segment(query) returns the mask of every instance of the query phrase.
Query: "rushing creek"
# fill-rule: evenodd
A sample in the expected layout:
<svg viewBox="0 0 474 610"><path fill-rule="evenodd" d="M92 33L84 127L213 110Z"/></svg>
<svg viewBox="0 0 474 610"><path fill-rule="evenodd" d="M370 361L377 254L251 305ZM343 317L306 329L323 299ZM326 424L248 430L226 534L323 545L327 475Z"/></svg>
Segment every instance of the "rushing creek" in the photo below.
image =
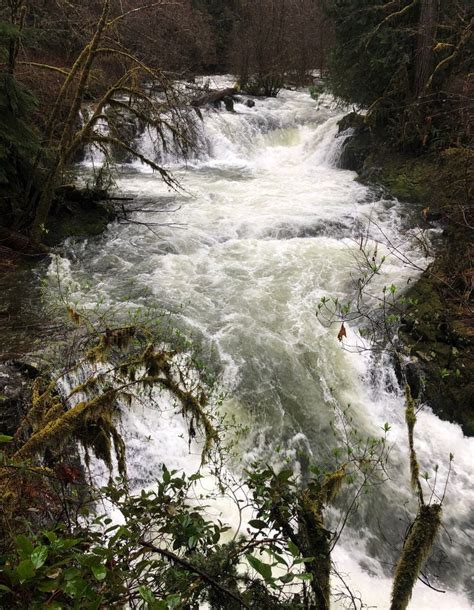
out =
<svg viewBox="0 0 474 610"><path fill-rule="evenodd" d="M257 100L254 109L237 102L234 112L206 110L201 130L202 145L199 154L185 162L171 154L165 160L184 190L172 193L157 175L138 163L123 165L117 182L120 194L133 196L140 211L132 218L140 223L158 223L162 226L113 223L102 237L67 244L50 269L82 307L93 307L98 300L111 307L158 307L170 312L173 323L212 355L212 361L221 376L225 395L223 408L248 425L251 431L239 445L243 463L255 457L276 462L284 457L297 459L301 452L309 453L315 463L328 457L335 443L330 427L335 405L345 409L350 403L353 423L362 435L381 436L385 421L392 427L387 437L391 447L388 481L361 501L356 516L345 530L333 554L337 566L367 606L388 609L392 569L408 523L417 509L409 486L408 453L403 396L389 363L379 359L376 368L370 350L352 354L337 341L338 326L325 327L315 315L321 296L351 296L359 236L370 221L374 234L380 229L402 254L422 267L427 264L411 235L402 203L381 197L355 180L355 174L336 167L342 138L335 138L341 113L328 98L316 103L306 92L284 91L275 99ZM471 608L468 598L472 533L468 512L474 496L470 478L473 440L464 438L459 426L439 420L426 404L419 414L415 435L421 469L430 472L438 465L441 494L451 451L455 456L445 502L444 529L436 548L438 580L432 584L447 591L441 595L418 581L410 607L416 610ZM185 424L179 416L165 415L143 404L122 415L130 477L136 488L151 485L164 461L168 467L191 471L199 465L198 452L189 453ZM394 283L402 289L417 274L396 256L389 256L372 290ZM224 499L220 507L224 520L234 518ZM144 151L151 151L147 133L140 142ZM347 345L355 341L355 328L348 328Z"/></svg>

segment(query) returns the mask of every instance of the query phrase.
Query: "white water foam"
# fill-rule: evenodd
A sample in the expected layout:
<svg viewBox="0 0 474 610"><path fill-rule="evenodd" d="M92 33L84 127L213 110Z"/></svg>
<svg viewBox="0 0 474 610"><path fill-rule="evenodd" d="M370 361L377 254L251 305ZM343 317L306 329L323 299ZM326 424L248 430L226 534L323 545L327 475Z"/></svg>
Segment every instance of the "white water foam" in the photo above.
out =
<svg viewBox="0 0 474 610"><path fill-rule="evenodd" d="M112 225L105 236L81 245L72 245L60 263L60 277L71 284L72 296L88 308L101 298L112 307L126 301L129 308L160 304L174 313L175 322L217 359L229 396L223 407L259 431L248 446L242 446L243 459L272 456L277 444L296 457L300 449L310 452L315 463L329 454L335 443L329 434L334 402L344 409L350 402L355 424L362 433L380 436L385 421L391 425L391 480L361 507L356 521L343 533L333 558L368 605L389 608L390 581L386 564L394 563L406 526L417 508L409 489L408 452L401 391L387 389L387 380L397 387L389 362L380 363L374 374L370 355L345 352L336 340L337 329L323 327L314 315L320 296L330 295L348 299L353 289L351 274L360 249L356 238L371 217L400 251L422 268L426 261L407 235L401 239L400 204L379 198L355 181L355 174L334 167L341 141L335 138L340 114L329 99L317 106L307 93L283 91L277 99L257 100L255 109L236 103L236 113L207 111L202 128L203 152L186 162L169 159L185 191L181 194L171 193L156 176L139 163L124 169L118 183L121 192L132 194L147 212L136 213L135 220L162 224L149 228L140 224ZM463 437L459 426L440 421L425 405L418 417L415 443L423 471L439 465L439 481L444 481L450 451L456 455L445 502L444 520L452 542L442 533L441 547L449 562L439 570L439 584L450 592L440 595L418 582L410 607L416 610L439 608L463 610L471 605L460 589L468 586L470 568L468 562L473 532L469 512L473 495L469 477L474 441ZM130 473L141 486L151 485L162 464L189 471L199 466L195 447L190 457L183 422L171 413L165 417L151 407L141 407L122 416ZM389 257L372 289L373 293L394 282L401 290L417 272L387 251ZM221 507L227 516L233 514L226 500ZM354 329L349 327L348 341L355 341ZM381 540L379 526L388 540Z"/></svg>

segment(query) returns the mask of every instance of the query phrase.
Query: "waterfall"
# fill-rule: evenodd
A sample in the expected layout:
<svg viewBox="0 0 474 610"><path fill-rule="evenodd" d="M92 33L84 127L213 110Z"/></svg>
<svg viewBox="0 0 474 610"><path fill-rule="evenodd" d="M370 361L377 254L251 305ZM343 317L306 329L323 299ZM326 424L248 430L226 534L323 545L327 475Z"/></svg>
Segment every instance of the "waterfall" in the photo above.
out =
<svg viewBox="0 0 474 610"><path fill-rule="evenodd" d="M93 307L99 298L109 307L159 307L170 312L174 323L209 356L208 364L219 372L226 395L223 407L256 432L239 445L243 465L255 458L277 460L275 449L281 446L284 456L296 459L305 450L314 462L328 458L336 442L330 431L335 407L350 408L354 425L364 435L380 436L384 423L390 423L390 479L360 503L356 517L344 532L333 554L339 569L368 606L389 608L390 575L408 523L417 509L409 488L408 456L403 397L388 359L374 365L370 352L350 353L337 342L337 328L325 328L315 315L320 297L328 295L349 299L353 286L354 264L359 249L358 236L370 221L408 258L421 268L428 263L402 221L402 204L382 197L356 181L356 174L336 168L342 138L337 138L337 122L343 115L328 96L316 104L305 91L282 91L277 99L258 99L254 108L236 102L234 113L207 110L199 127L200 151L188 159L162 156L183 188L171 193L156 174L139 163L122 165L118 180L119 192L135 197L140 209L134 220L161 225L147 228L144 224L112 224L105 235L80 243L71 242L57 261L61 281L83 308ZM448 592L442 596L418 582L410 608L424 610L435 607L467 610L472 533L468 512L473 496L469 470L474 440L463 437L460 427L440 420L423 404L415 431L416 447L422 470L430 472L438 464L440 481L446 476L449 452L456 454L444 509L445 530L437 547L439 583ZM198 449L189 453L185 425L169 405L164 415L150 404L123 411L122 420L130 477L135 488L152 485L163 464L192 473L199 465ZM418 274L386 248L387 260L371 288L374 293L393 283L402 289ZM140 136L140 150L151 152L150 133ZM357 341L357 328L348 326L348 343ZM231 517L227 505L221 504L225 516Z"/></svg>

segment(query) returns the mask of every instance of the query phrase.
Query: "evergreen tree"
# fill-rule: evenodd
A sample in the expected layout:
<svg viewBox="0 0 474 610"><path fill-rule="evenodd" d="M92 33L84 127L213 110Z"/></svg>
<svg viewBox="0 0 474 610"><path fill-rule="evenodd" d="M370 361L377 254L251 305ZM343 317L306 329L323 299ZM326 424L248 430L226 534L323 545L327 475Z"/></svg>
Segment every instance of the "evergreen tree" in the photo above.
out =
<svg viewBox="0 0 474 610"><path fill-rule="evenodd" d="M11 224L14 218L21 216L21 212L24 202L26 184L31 174L31 160L38 148L38 141L31 124L31 117L36 104L35 100L31 93L14 78L14 47L20 33L18 28L6 22L0 22L0 59L5 62L5 66L0 75L0 209L2 213L2 224Z"/></svg>
<svg viewBox="0 0 474 610"><path fill-rule="evenodd" d="M469 132L464 114L466 96L472 88L472 52L474 10L467 2L451 3L440 3L436 0L405 0L401 1L357 0L327 0L326 9L334 24L336 41L332 54L331 81L333 92L344 100L370 109L369 116L376 127L389 129L388 136L395 145L416 150L432 145L442 147L465 142Z"/></svg>

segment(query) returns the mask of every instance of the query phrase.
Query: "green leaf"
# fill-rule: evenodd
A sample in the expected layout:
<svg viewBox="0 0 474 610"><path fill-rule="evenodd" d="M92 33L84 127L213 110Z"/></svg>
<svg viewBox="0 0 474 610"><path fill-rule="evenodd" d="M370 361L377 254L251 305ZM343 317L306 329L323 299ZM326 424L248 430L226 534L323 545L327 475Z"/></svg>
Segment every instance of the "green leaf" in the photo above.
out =
<svg viewBox="0 0 474 610"><path fill-rule="evenodd" d="M316 558L312 557L303 557L294 560L294 565L298 565L302 563L307 563L312 561Z"/></svg>
<svg viewBox="0 0 474 610"><path fill-rule="evenodd" d="M45 533L44 531L44 535L51 543L55 543L56 542L58 538L55 532L51 531L46 531Z"/></svg>
<svg viewBox="0 0 474 610"><path fill-rule="evenodd" d="M35 577L36 571L35 567L30 559L26 559L22 561L16 568L16 572L19 578L20 583L25 582Z"/></svg>
<svg viewBox="0 0 474 610"><path fill-rule="evenodd" d="M300 551L298 547L290 540L288 542L288 548L293 557L297 557L300 555Z"/></svg>
<svg viewBox="0 0 474 610"><path fill-rule="evenodd" d="M256 529L261 530L267 527L267 523L262 520L256 519L249 521L249 526Z"/></svg>
<svg viewBox="0 0 474 610"><path fill-rule="evenodd" d="M4 591L7 592L12 593L12 591L8 586L1 584L0 585L0 591Z"/></svg>
<svg viewBox="0 0 474 610"><path fill-rule="evenodd" d="M24 559L29 558L34 550L34 546L30 540L26 536L22 535L18 535L15 539L17 549L21 558Z"/></svg>
<svg viewBox="0 0 474 610"><path fill-rule="evenodd" d="M37 589L42 592L47 593L51 593L55 591L59 588L59 581L57 580L43 580L38 586L37 584Z"/></svg>
<svg viewBox="0 0 474 610"><path fill-rule="evenodd" d="M277 478L280 481L284 482L289 481L289 479L293 476L294 472L290 469L284 469L278 473Z"/></svg>
<svg viewBox="0 0 474 610"><path fill-rule="evenodd" d="M257 558L250 554L246 555L247 560L253 569L254 569L267 581L272 580L272 569L270 565L265 563L261 561Z"/></svg>
<svg viewBox="0 0 474 610"><path fill-rule="evenodd" d="M93 574L97 581L101 581L105 580L107 573L107 569L104 565L100 564L95 564L97 565L92 565L91 568Z"/></svg>
<svg viewBox="0 0 474 610"><path fill-rule="evenodd" d="M301 574L297 574L296 577L297 578L304 581L308 581L312 580L313 577L312 574L308 573L305 573Z"/></svg>
<svg viewBox="0 0 474 610"><path fill-rule="evenodd" d="M78 569L73 567L68 569L64 572L64 578L66 581L76 579L81 573L82 572Z"/></svg>
<svg viewBox="0 0 474 610"><path fill-rule="evenodd" d="M45 563L47 559L48 555L48 547L44 546L39 546L32 552L31 557L31 561L36 569L41 568Z"/></svg>
<svg viewBox="0 0 474 610"><path fill-rule="evenodd" d="M166 598L167 607L171 610L178 607L182 605L182 600L180 596L178 595L171 595Z"/></svg>
<svg viewBox="0 0 474 610"><path fill-rule="evenodd" d="M13 439L13 437L8 435L0 434L0 443L7 443L12 441Z"/></svg>
<svg viewBox="0 0 474 610"><path fill-rule="evenodd" d="M144 601L150 604L155 604L156 600L156 599L152 591L148 588L144 586L139 586L139 591L140 595ZM166 608L166 604L164 607Z"/></svg>
<svg viewBox="0 0 474 610"><path fill-rule="evenodd" d="M63 585L62 590L68 595L73 598L80 598L84 592L88 587L88 585L84 579L80 578L76 578L69 580Z"/></svg>

